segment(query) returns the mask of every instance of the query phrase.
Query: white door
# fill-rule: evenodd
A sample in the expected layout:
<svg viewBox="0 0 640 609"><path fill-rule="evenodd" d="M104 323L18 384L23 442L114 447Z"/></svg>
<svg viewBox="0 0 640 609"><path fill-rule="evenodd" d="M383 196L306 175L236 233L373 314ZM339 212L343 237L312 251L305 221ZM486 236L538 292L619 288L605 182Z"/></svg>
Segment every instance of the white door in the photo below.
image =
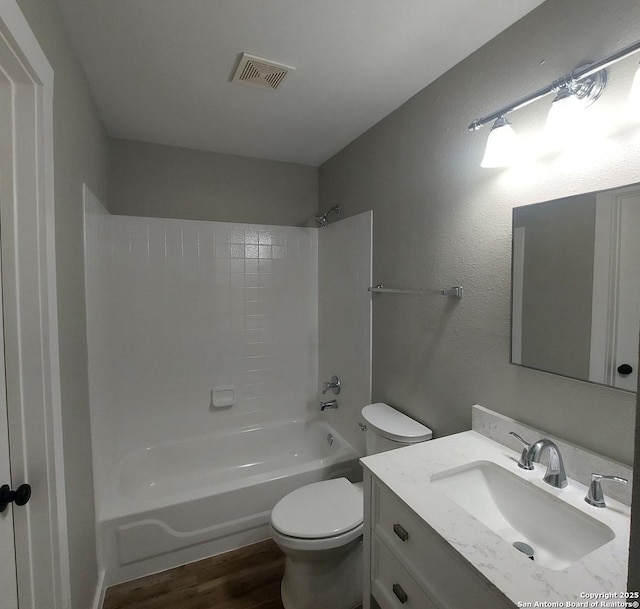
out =
<svg viewBox="0 0 640 609"><path fill-rule="evenodd" d="M630 391L636 391L638 375L638 337L640 326L640 235L640 186L635 185L598 194L596 209L594 272L590 374L590 380L610 385Z"/></svg>
<svg viewBox="0 0 640 609"><path fill-rule="evenodd" d="M0 585L2 609L17 609L17 595L15 549L13 521L13 510L10 504L0 515ZM0 361L0 485L11 485L7 415L4 356L4 346L2 322L2 315L0 315Z"/></svg>
<svg viewBox="0 0 640 609"><path fill-rule="evenodd" d="M4 609L17 609L17 590L13 511L10 504L0 515L0 589L1 593L0 606ZM0 274L0 485L8 485L12 488L9 447L9 435L5 371L4 326L4 319L2 308L2 283ZM6 118L11 109L10 88L7 82L0 81L0 119L3 123L0 127L0 136L6 137L11 126L6 124Z"/></svg>
<svg viewBox="0 0 640 609"><path fill-rule="evenodd" d="M620 269L619 273L620 281L618 292L618 306L616 346L612 365L615 386L630 391L637 391L638 359L638 337L640 326L640 238L640 192L637 190L624 196L621 201L620 240Z"/></svg>
<svg viewBox="0 0 640 609"><path fill-rule="evenodd" d="M69 566L66 523L57 329L53 180L53 71L15 0L0 0L0 249L1 253L0 350L0 484L11 484L14 489L28 480L34 486L33 499L22 508L11 502L0 515L0 609L60 609L70 606Z"/></svg>

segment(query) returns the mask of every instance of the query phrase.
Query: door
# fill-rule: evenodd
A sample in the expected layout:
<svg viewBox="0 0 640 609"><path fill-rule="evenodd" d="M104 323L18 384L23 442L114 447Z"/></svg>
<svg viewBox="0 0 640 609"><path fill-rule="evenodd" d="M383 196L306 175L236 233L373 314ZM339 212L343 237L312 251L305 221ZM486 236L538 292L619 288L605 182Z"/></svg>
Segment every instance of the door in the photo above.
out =
<svg viewBox="0 0 640 609"><path fill-rule="evenodd" d="M640 186L636 185L598 194L596 207L593 296L591 343L590 380L630 391L636 391L638 375L638 337L640 326L640 241L637 236L640 232Z"/></svg>
<svg viewBox="0 0 640 609"><path fill-rule="evenodd" d="M0 514L0 609L60 609L71 606L63 459L55 267L55 244L53 174L53 71L15 0L0 0L0 249L1 253L0 364L0 485L12 483L14 490L27 480L34 485L33 499L22 508L10 503Z"/></svg>
<svg viewBox="0 0 640 609"><path fill-rule="evenodd" d="M13 521L13 511L11 505L0 514L0 588L2 596L2 609L17 609L17 594L15 548ZM0 484L6 484L11 485L8 432L7 409L5 379L4 352L4 345L2 323L2 316L0 315L0 365Z"/></svg>
<svg viewBox="0 0 640 609"><path fill-rule="evenodd" d="M622 198L621 204L620 237L620 283L618 291L618 305L616 346L612 366L615 386L632 392L637 390L638 358L638 336L640 328L640 238L640 191L637 189Z"/></svg>
<svg viewBox="0 0 640 609"><path fill-rule="evenodd" d="M9 505L0 515L0 589L2 597L1 602L2 609L17 609L17 594L16 563L14 533L13 508ZM8 417L5 369L4 328L4 318L2 308L2 287L1 266L0 262L0 485L12 485L10 465ZM0 137L6 138L10 132L10 127L7 123L7 118L11 110L10 86L5 79L0 79Z"/></svg>

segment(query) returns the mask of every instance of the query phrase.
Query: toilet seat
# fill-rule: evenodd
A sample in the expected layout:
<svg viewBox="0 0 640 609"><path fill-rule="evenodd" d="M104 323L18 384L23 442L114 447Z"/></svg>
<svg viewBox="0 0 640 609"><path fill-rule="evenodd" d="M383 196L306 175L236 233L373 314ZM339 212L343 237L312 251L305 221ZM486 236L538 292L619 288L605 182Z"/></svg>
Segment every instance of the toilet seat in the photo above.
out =
<svg viewBox="0 0 640 609"><path fill-rule="evenodd" d="M272 512L271 519L271 528L285 538L310 541L342 538L342 543L346 543L361 533L363 518L363 500L361 487L353 484L344 477L310 484L291 492L277 503Z"/></svg>
<svg viewBox="0 0 640 609"><path fill-rule="evenodd" d="M353 529L343 534L331 537L311 539L307 538L292 537L282 534L271 525L270 528L271 536L278 546L284 549L295 550L313 553L323 551L336 550L340 548L345 548L352 542L359 540L363 534L363 524L361 523Z"/></svg>

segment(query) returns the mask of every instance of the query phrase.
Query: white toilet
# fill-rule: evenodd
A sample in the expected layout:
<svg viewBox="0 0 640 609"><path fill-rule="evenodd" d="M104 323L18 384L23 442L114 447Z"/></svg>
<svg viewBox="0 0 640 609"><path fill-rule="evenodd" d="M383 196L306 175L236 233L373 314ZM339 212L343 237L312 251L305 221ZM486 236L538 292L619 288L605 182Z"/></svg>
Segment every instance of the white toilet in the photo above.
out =
<svg viewBox="0 0 640 609"><path fill-rule="evenodd" d="M281 586L282 603L286 609L352 609L362 603L362 556L363 500L362 483L352 483L344 477L306 485L288 494L275 505L271 517L271 533L274 540L286 555L285 570ZM366 455L373 454L431 439L433 431L385 404L378 403L363 407L362 415L366 422Z"/></svg>

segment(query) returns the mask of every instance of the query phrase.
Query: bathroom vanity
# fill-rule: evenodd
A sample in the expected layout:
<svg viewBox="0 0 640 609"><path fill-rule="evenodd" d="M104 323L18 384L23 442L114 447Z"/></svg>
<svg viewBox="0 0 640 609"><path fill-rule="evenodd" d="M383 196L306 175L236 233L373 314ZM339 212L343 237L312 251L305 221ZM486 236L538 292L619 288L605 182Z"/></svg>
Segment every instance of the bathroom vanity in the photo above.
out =
<svg viewBox="0 0 640 609"><path fill-rule="evenodd" d="M428 442L364 458L365 519L364 540L365 581L364 609L379 608L462 609L470 606L497 609L541 603L564 603L549 606L588 606L589 594L625 594L626 586L630 507L610 497L610 486L604 487L607 508L597 508L584 502L587 486L570 477L577 462L602 459L594 454L579 455L568 446L559 445L567 454L568 487L557 489L542 481L547 467L536 463L534 471L524 471L517 466L520 453L473 430ZM533 559L513 546L514 541L530 542ZM626 474L625 466L611 462L611 471L598 472ZM535 431L524 431L533 442Z"/></svg>
<svg viewBox="0 0 640 609"><path fill-rule="evenodd" d="M509 608L514 606L473 567L461 558L455 549L377 478L368 473L365 479L365 505L369 508L365 513L366 538L365 549L365 562L368 556L370 593L374 596L381 608L412 607L423 609L436 609L468 606L471 598L475 607Z"/></svg>

